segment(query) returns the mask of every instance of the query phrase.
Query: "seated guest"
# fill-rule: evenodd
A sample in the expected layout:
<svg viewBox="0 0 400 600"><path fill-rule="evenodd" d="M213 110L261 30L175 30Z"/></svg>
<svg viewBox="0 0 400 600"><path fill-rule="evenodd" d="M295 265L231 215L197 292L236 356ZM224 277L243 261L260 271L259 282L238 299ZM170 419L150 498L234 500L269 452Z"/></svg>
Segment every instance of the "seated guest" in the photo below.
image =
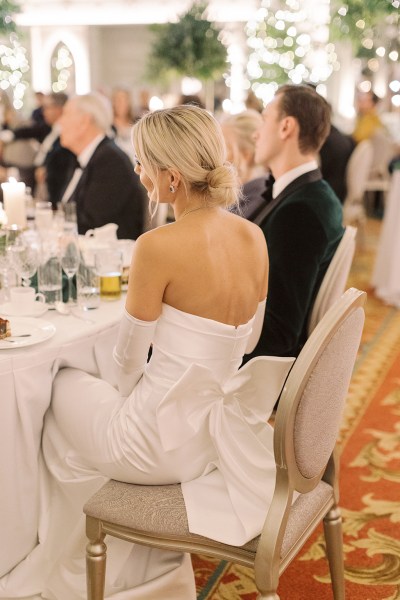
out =
<svg viewBox="0 0 400 600"><path fill-rule="evenodd" d="M60 131L59 120L62 114L64 106L68 99L67 95L61 92L48 94L43 100L43 110L44 120L47 125L51 126L51 130L42 143L35 158L35 179L36 183L35 192L35 197L43 200L50 201L55 209L61 199L66 186L73 173L76 163L76 156L68 149L61 146L60 141Z"/></svg>
<svg viewBox="0 0 400 600"><path fill-rule="evenodd" d="M40 143L44 140L44 138L51 132L51 127L44 121L33 121L26 124L16 125L13 129L9 126L0 131L0 142L3 144L7 144L17 140L28 140L33 139Z"/></svg>
<svg viewBox="0 0 400 600"><path fill-rule="evenodd" d="M73 97L66 104L60 120L61 136L61 145L67 148L77 156L79 163L66 187L61 202L76 202L78 231L82 235L89 229L100 227L110 222L118 224L117 238L135 239L142 233L144 221L144 202L145 192L129 158L107 135L111 130L113 117L111 105L105 97L95 93Z"/></svg>
<svg viewBox="0 0 400 600"><path fill-rule="evenodd" d="M119 147L133 160L131 138L132 126L136 119L133 108L131 94L129 90L121 87L113 89L111 99L113 110L113 130L115 131L114 140Z"/></svg>
<svg viewBox="0 0 400 600"><path fill-rule="evenodd" d="M297 356L307 338L307 322L320 284L343 234L341 204L331 188L323 179L317 163L318 153L330 129L330 111L328 103L312 88L306 85L286 85L279 88L274 98L263 111L263 123L256 135L255 160L270 169L276 182L263 194L264 206L254 220L263 230L268 246L270 262L269 290L262 332L258 344L252 353L246 356L246 361L258 355Z"/></svg>
<svg viewBox="0 0 400 600"><path fill-rule="evenodd" d="M326 140L320 150L319 156L320 160L320 168L323 177L330 185L342 204L343 204L347 194L346 173L348 161L354 149L355 145L354 141L351 136L344 134L332 124L331 124L329 133Z"/></svg>
<svg viewBox="0 0 400 600"><path fill-rule="evenodd" d="M55 377L51 406L45 419L42 449L47 478L43 488L46 517L34 563L42 586L42 597L63 600L85 598L85 536L82 505L108 478L148 485L181 483L190 531L240 546L260 532L275 482L275 463L272 450L273 429L265 422L265 388L254 394L253 370L272 364L264 356L246 367L248 377L238 370L258 313L263 311L268 279L268 255L264 237L258 227L225 209L237 201L237 180L233 169L227 164L222 133L217 121L207 111L195 106L180 106L147 114L134 125L133 140L137 165L136 169L152 203L169 203L173 208L176 222L147 231L134 245L126 303L113 353L119 388L78 369L62 368ZM112 539L107 572L105 596L133 600L195 600L196 593L190 555L132 545ZM148 363L147 359L150 343L154 351ZM282 359L286 374L290 360Z"/></svg>
<svg viewBox="0 0 400 600"><path fill-rule="evenodd" d="M45 121L44 114L43 106L46 96L42 91L38 91L34 93L36 103L36 107L32 110L31 117L31 121L34 123L42 123Z"/></svg>
<svg viewBox="0 0 400 600"><path fill-rule="evenodd" d="M379 130L385 128L378 113L377 107L380 99L372 90L367 92L359 93L356 98L356 108L357 114L355 126L352 136L356 144L362 141L369 139Z"/></svg>
<svg viewBox="0 0 400 600"><path fill-rule="evenodd" d="M228 159L236 168L242 187L242 196L239 207L238 213L247 218L253 215L263 201L261 194L265 187L265 177L266 171L264 167L255 164L254 156L255 148L255 143L254 134L260 126L262 122L262 118L260 113L251 109L229 116L223 120L221 124L227 148L227 155Z"/></svg>

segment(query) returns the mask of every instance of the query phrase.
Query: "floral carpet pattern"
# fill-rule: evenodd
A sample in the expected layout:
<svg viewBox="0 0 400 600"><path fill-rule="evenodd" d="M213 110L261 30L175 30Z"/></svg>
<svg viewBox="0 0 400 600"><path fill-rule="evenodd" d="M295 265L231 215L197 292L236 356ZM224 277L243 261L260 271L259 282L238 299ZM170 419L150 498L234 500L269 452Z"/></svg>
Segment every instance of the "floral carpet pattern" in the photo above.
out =
<svg viewBox="0 0 400 600"><path fill-rule="evenodd" d="M369 283L380 229L380 221L368 220L363 245L357 248L348 285L367 291L366 320L363 337L350 388L339 439L341 450L340 502L343 519L346 595L351 600L400 600L400 356L400 311L387 306L374 297ZM281 577L278 592L282 600L301 600L308 599L331 600L332 594L322 531L319 527L290 566ZM251 569L201 556L193 556L198 596L198 600L256 600L257 594Z"/></svg>

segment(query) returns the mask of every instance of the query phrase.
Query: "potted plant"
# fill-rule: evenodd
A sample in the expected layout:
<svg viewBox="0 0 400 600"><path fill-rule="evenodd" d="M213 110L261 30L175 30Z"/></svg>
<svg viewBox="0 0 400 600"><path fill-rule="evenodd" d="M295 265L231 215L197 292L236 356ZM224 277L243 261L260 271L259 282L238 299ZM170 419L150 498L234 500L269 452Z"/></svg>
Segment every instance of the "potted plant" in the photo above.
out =
<svg viewBox="0 0 400 600"><path fill-rule="evenodd" d="M185 76L199 79L206 84L206 89L210 90L215 79L220 78L226 69L227 51L221 39L221 31L217 26L206 18L207 4L201 1L194 3L188 11L180 17L177 22L151 26L156 35L156 39L148 60L147 69L147 77L150 81L163 82L170 82L173 78ZM213 97L210 99L211 94L206 94L206 105L209 110L213 110Z"/></svg>

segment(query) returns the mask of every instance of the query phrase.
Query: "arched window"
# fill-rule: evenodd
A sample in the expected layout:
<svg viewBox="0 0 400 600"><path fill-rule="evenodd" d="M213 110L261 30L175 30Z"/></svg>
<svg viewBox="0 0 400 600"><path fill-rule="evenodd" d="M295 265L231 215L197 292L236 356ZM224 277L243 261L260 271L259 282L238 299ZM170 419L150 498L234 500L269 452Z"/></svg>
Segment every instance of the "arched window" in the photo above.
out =
<svg viewBox="0 0 400 600"><path fill-rule="evenodd" d="M75 64L72 54L68 48L63 42L58 43L53 52L51 60L51 84L53 92L63 92L72 95L76 93L75 72Z"/></svg>

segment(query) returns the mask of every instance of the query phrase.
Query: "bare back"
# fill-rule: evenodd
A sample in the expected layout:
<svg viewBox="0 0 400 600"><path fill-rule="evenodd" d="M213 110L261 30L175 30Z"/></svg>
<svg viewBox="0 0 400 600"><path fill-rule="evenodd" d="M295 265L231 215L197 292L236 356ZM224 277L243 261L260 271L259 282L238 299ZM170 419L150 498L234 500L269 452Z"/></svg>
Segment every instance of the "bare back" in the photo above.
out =
<svg viewBox="0 0 400 600"><path fill-rule="evenodd" d="M131 268L129 289L126 310L136 317L145 320L155 320L159 316L163 302L185 312L236 326L246 322L254 315L259 301L265 298L267 290L268 272L268 257L264 235L257 226L221 208L203 210L188 215L174 223L148 232L139 238L135 245L135 250Z"/></svg>

